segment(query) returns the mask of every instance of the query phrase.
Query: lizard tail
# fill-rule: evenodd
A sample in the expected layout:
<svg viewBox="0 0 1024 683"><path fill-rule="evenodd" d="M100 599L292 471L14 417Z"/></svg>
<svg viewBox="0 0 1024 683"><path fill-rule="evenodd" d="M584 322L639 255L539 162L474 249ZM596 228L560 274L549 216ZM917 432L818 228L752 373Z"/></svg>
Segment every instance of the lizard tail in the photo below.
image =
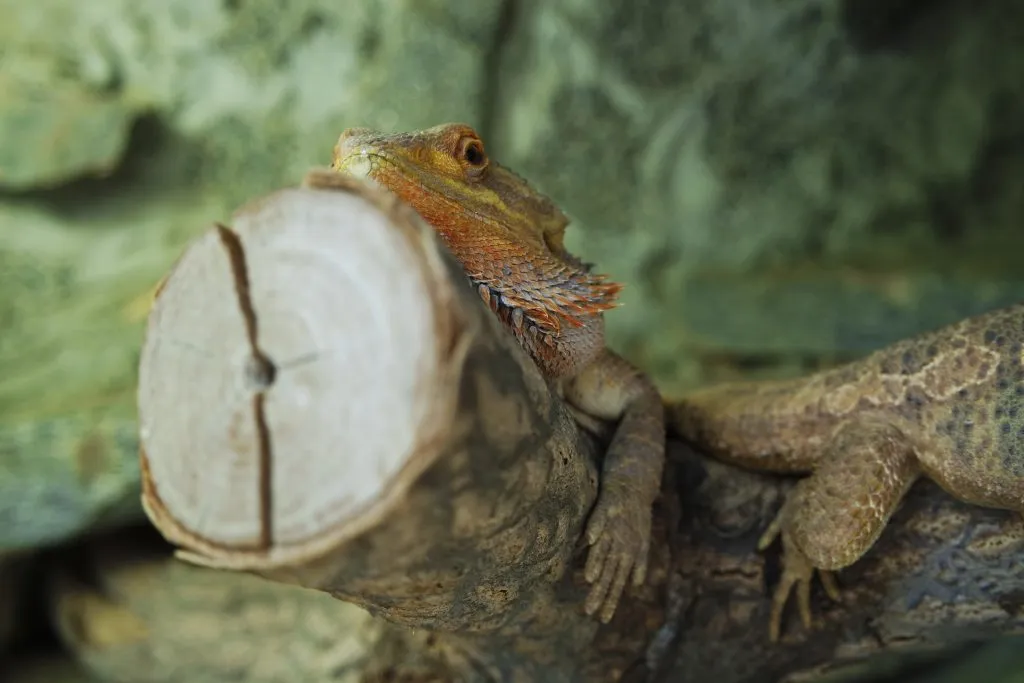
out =
<svg viewBox="0 0 1024 683"><path fill-rule="evenodd" d="M829 432L835 422L834 417L815 410L807 411L808 406L799 395L800 380L728 383L698 390L680 397L664 397L663 402L667 435L689 443L701 452L734 464L779 472L805 472L818 455L807 435L820 435Z"/></svg>

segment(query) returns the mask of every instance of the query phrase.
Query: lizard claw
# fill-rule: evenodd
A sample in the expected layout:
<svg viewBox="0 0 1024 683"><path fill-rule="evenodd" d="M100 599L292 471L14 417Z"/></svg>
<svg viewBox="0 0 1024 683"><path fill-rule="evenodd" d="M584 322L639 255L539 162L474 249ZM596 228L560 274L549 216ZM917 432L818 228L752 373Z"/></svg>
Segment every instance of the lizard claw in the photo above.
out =
<svg viewBox="0 0 1024 683"><path fill-rule="evenodd" d="M841 595L833 572L817 569L811 562L792 542L782 528L781 514L772 522L759 540L758 549L763 550L769 546L777 536L781 535L783 544L782 575L773 594L769 624L769 636L771 643L779 642L783 612L790 596L795 589L801 622L805 629L810 629L812 624L812 615L810 603L810 586L816 572L819 576L826 593L830 599L837 602L841 601Z"/></svg>
<svg viewBox="0 0 1024 683"><path fill-rule="evenodd" d="M634 586L642 585L646 577L651 527L651 514L649 508L630 498L626 491L603 491L587 523L586 540L591 546L584 570L585 579L593 585L583 607L587 615L598 613L601 623L607 623L611 621L630 575Z"/></svg>

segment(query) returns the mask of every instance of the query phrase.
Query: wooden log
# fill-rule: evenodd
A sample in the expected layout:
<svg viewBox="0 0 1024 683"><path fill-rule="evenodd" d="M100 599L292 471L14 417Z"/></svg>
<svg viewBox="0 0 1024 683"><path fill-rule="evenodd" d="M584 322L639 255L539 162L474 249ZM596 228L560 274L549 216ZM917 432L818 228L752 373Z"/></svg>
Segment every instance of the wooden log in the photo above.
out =
<svg viewBox="0 0 1024 683"><path fill-rule="evenodd" d="M842 602L830 602L817 582L811 591L814 622L810 631L802 628L794 605L788 605L781 642L773 645L767 638L770 597L780 574L778 543L763 553L757 551L757 541L796 479L748 472L704 457L681 444L671 442L682 507L672 591L675 617L670 632L676 646L665 648L667 659L661 665L679 680L711 680L720 683L753 683L763 681L808 682L844 672L843 681L874 681L879 672L952 651L956 647L1024 631L1024 565L1019 560L1024 549L1024 523L1016 513L972 506L953 499L928 480L915 484L877 543L861 560L838 574Z"/></svg>
<svg viewBox="0 0 1024 683"><path fill-rule="evenodd" d="M1014 561L1020 548L1020 522L1011 515L961 504L926 482L914 490L875 550L840 577L844 591L842 604L829 603L815 590L816 624L806 633L791 612L780 645L766 641L767 591L777 575L777 553L759 554L754 547L760 529L792 482L738 470L707 459L674 442L672 476L680 475L679 490L686 509L676 540L680 552L672 584L675 617L650 652L669 676L661 680L706 680L740 683L767 681L848 683L905 680L909 670L935 667L936 654L950 666L961 659L988 666L973 641L1021 629L1021 570ZM101 680L140 683L188 683L204 676L217 681L244 674L246 681L280 680L283 670L308 683L429 680L422 660L445 644L445 634L392 628L326 596L232 572L219 572L171 560L166 548L121 532L90 545L87 558L55 563L60 578L51 593L57 630L82 663ZM637 642L620 640L630 629L602 627L591 651L635 647ZM645 665L639 665L627 681L644 681ZM93 579L87 584L74 580L64 566ZM978 676L977 683L998 683L1003 678ZM633 613L655 608L630 601ZM397 670L408 678L386 678Z"/></svg>
<svg viewBox="0 0 1024 683"><path fill-rule="evenodd" d="M453 634L440 658L457 671L483 666L501 680L616 680L614 660L634 659L647 631L634 627L614 656L581 656L592 644L598 624L581 613L586 584L568 572L579 555L582 526L596 495L598 442L580 431L566 405L552 392L537 368L468 286L461 268L419 216L388 194L329 172L315 172L301 188L284 190L238 211L231 227L218 225L190 246L159 290L151 312L140 362L139 397L144 506L154 525L194 564L254 572L268 578L323 590L408 628ZM581 672L599 661L600 678Z"/></svg>
<svg viewBox="0 0 1024 683"><path fill-rule="evenodd" d="M456 680L449 668L439 670L438 653L455 654L454 645L479 644L451 638L451 634L401 628L322 592L266 580L241 572L215 570L179 561L150 529L129 529L88 540L86 544L55 554L45 565L43 588L48 600L39 610L48 613L62 644L95 680L123 683L187 683L237 680L249 683L277 683L285 679L310 683L404 683ZM471 667L459 672L460 680L473 680ZM586 650L571 653L575 659L586 664ZM610 659L595 652L590 665Z"/></svg>
<svg viewBox="0 0 1024 683"><path fill-rule="evenodd" d="M467 287L461 270L418 217L383 195L334 175L313 174L303 188L285 190L240 211L231 228L212 229L187 251L160 291L151 314L139 369L144 504L155 526L194 564L243 571L328 592L409 630L395 632L405 654L367 663L364 681L395 680L395 661L434 662L440 680L580 682L713 679L717 683L808 680L879 654L917 654L1024 627L1024 566L1012 560L1024 547L1021 523L1015 515L960 504L926 482L915 487L875 548L840 576L844 601L831 605L815 590L816 624L806 632L790 614L780 645L767 641L768 600L779 570L774 551L757 553L756 541L793 480L747 472L701 457L675 442L655 520L648 585L627 595L612 623L601 628L583 616L580 531L596 492L596 462L604 435L581 430L514 341Z"/></svg>

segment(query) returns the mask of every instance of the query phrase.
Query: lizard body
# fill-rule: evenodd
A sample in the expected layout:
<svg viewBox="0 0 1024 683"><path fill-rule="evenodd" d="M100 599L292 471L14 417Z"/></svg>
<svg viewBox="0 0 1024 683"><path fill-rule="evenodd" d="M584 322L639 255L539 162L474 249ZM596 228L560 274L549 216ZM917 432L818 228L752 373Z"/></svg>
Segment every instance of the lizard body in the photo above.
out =
<svg viewBox="0 0 1024 683"><path fill-rule="evenodd" d="M603 312L615 306L621 286L599 275L566 250L563 240L568 220L555 204L513 173L489 158L476 131L462 124L446 124L418 132L387 134L364 128L344 130L334 150L332 169L374 182L397 195L430 223L464 268L469 282L571 405L594 418L619 422L602 464L599 495L587 521L585 535L590 547L584 573L592 586L584 610L606 622L611 620L629 577L639 586L645 579L651 530L651 507L659 491L665 452L664 406L659 391L646 375L605 346Z"/></svg>
<svg viewBox="0 0 1024 683"><path fill-rule="evenodd" d="M831 572L853 564L874 544L915 479L926 476L959 500L977 505L1024 512L1024 304L980 315L891 345L857 361L799 379L728 383L703 389L665 404L669 429L714 457L748 468L773 472L810 473L793 488L759 543L762 549L780 535L783 545L783 574L773 596L768 635L777 641L783 608L795 587L803 625L810 627L809 587L816 570L830 598L840 597Z"/></svg>

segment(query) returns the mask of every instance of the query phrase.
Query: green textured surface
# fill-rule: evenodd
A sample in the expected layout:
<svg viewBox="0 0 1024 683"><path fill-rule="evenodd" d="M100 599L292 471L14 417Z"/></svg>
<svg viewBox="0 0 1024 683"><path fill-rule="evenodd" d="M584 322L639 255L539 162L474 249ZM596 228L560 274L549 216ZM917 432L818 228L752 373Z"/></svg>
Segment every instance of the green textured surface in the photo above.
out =
<svg viewBox="0 0 1024 683"><path fill-rule="evenodd" d="M1024 683L1024 658L1020 652L1024 641L1021 637L1007 637L987 643L977 643L911 658L904 659L883 657L860 666L851 667L818 679L817 683Z"/></svg>
<svg viewBox="0 0 1024 683"><path fill-rule="evenodd" d="M626 285L622 307L608 316L610 340L673 388L701 380L694 352L737 355L852 354L1020 296L1024 249L1018 249L1024 170L1024 99L1014 84L1024 49L1008 30L1021 5L1002 0L967 13L945 8L895 34L901 51L863 50L839 13L813 14L814 2L784 7L644 2L544 3L367 2L344 6L324 1L213 3L180 0L148 6L124 0L1 2L0 55L0 165L8 186L31 190L0 195L0 444L5 490L27 492L3 508L9 516L50 500L16 532L0 527L0 546L58 540L83 528L132 488L132 388L143 313L139 302L191 236L253 196L296 182L309 166L326 163L339 130L354 124L401 130L459 119L484 128L495 154L558 198L578 221L568 242ZM95 429L102 431L112 469L103 488L81 483L74 455ZM807 281L776 275L817 264Z"/></svg>
<svg viewBox="0 0 1024 683"><path fill-rule="evenodd" d="M132 123L137 112L121 99L91 92L77 84L62 82L55 78L53 83L28 82L0 74L0 131L16 132L15 136L4 135L0 142L0 188L19 190L53 185L84 175L103 175L117 164L124 150Z"/></svg>
<svg viewBox="0 0 1024 683"><path fill-rule="evenodd" d="M223 211L219 202L195 196L189 203L168 198L145 206L124 200L97 201L95 210L77 205L63 214L17 202L0 211L0 406L0 550L60 542L104 520L108 522L140 517L135 399L137 363L147 299L146 295L192 233L198 233ZM124 222L120 230L110 223L115 215ZM178 215L157 209L175 206Z"/></svg>
<svg viewBox="0 0 1024 683"><path fill-rule="evenodd" d="M134 420L79 415L68 419L35 421L29 426L0 426L0 550L17 549L58 543L93 528L125 522L142 516L139 498L138 440Z"/></svg>
<svg viewBox="0 0 1024 683"><path fill-rule="evenodd" d="M204 3L181 0L144 6L125 0L73 3L51 0L28 3L0 0L0 45L0 84L18 84L0 88L0 183L15 191L0 195L0 549L57 543L97 525L140 517L134 394L137 360L148 294L190 238L252 197L298 181L309 166L326 164L338 134L348 125L423 126L448 118L476 119L482 94L481 62L492 33L497 3L477 3L473 12L460 13L445 3L383 2L344 6L323 2L293 2Z"/></svg>
<svg viewBox="0 0 1024 683"><path fill-rule="evenodd" d="M857 355L903 336L1012 300L1024 294L1024 87L1023 3L1013 0L969 4L804 0L788 3L640 0L456 0L276 1L0 0L0 475L0 549L64 542L95 526L139 518L134 385L146 295L190 238L249 198L298 181L307 167L326 164L339 131L357 124L398 131L456 119L481 127L495 156L553 195L577 221L568 244L628 287L608 322L612 345L645 364L667 388L686 387L705 379L704 357L767 357L781 367L798 368L804 356Z"/></svg>
<svg viewBox="0 0 1024 683"><path fill-rule="evenodd" d="M1013 0L984 3L858 3L809 0L795 3L602 1L526 2L504 55L496 142L508 161L557 198L584 227L567 241L627 285L622 308L608 315L610 340L653 369L667 386L684 386L701 379L686 342L697 337L720 353L746 352L763 337L778 341L767 353L796 353L828 344L819 321L825 295L800 314L797 305L808 293L774 286L771 273L814 263L837 272L827 291L841 288L844 269L912 270L932 279L949 275L951 255L957 268L982 273L956 298L972 311L991 299L1014 297L1024 279L1021 218L1024 213L1024 90L1019 86L1024 50L1019 34L1024 5ZM872 340L886 341L907 330L924 330L945 314L942 297L926 296L901 307L901 325L867 332ZM875 296L865 287L866 300L852 303L850 327L872 323ZM765 292L794 297L785 316L762 315ZM722 295L694 285L695 278L720 278L726 291ZM709 318L738 320L735 332L711 327Z"/></svg>
<svg viewBox="0 0 1024 683"><path fill-rule="evenodd" d="M1024 301L1024 279L969 278L931 273L900 272L887 274L816 270L748 276L731 275L694 277L680 297L680 306L688 311L688 345L701 349L752 355L791 354L845 354L858 356L926 329L938 328L975 314ZM745 310L742 316L723 315L723 311Z"/></svg>

